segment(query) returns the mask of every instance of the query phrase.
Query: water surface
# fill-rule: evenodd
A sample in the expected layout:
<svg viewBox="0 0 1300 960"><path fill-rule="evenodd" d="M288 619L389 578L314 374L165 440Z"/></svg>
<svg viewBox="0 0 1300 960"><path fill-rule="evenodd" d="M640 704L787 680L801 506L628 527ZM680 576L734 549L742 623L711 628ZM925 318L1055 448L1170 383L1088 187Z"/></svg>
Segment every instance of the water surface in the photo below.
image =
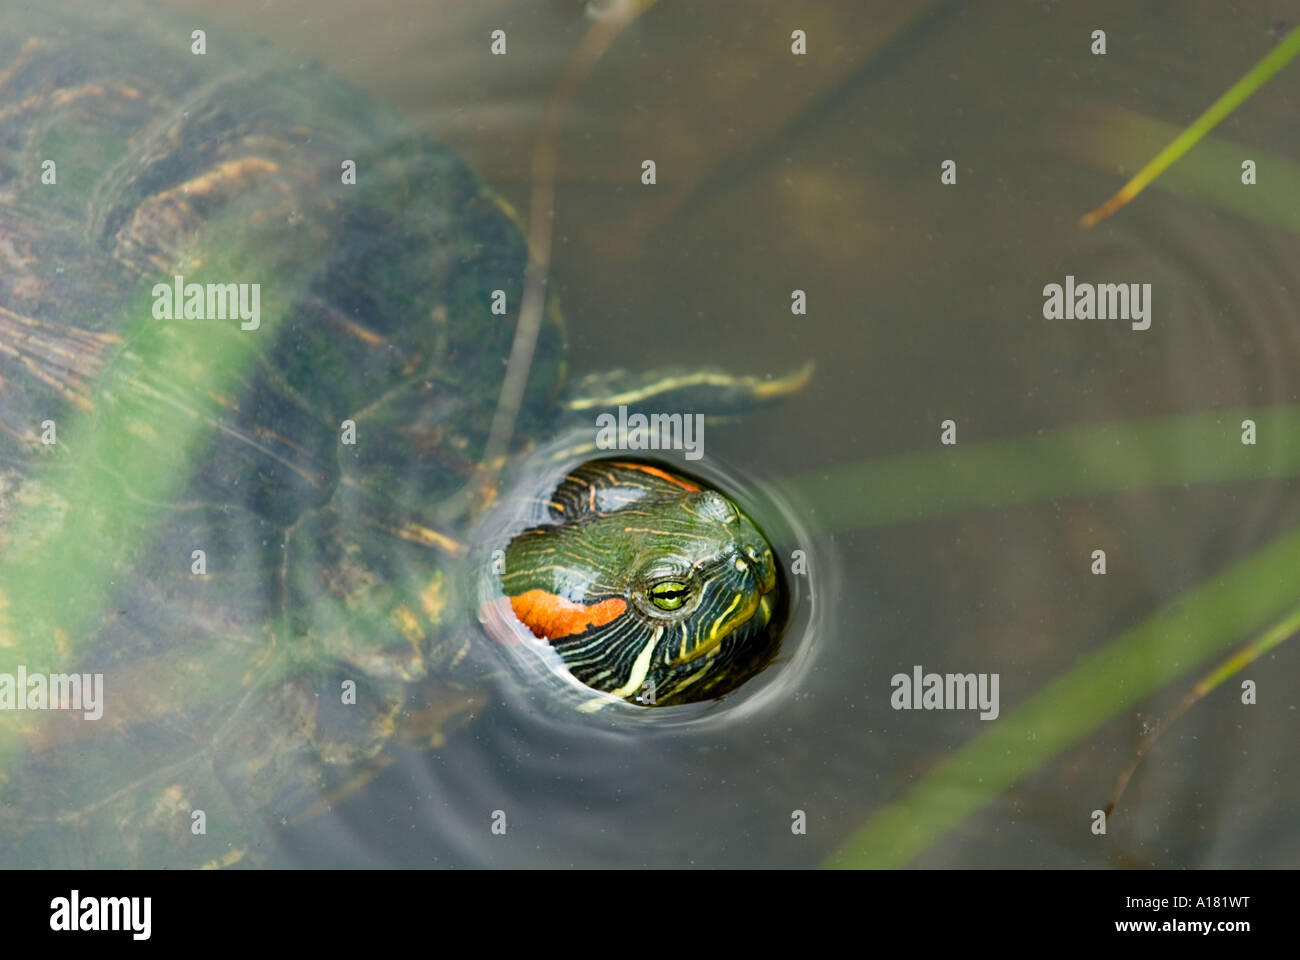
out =
<svg viewBox="0 0 1300 960"><path fill-rule="evenodd" d="M816 360L813 384L789 402L708 434L707 457L759 489L787 490L789 503L836 531L837 504L800 502L795 479L833 466L936 447L942 420L957 420L960 444L1134 418L1297 403L1296 236L1157 189L1090 233L1075 222L1123 181L1081 159L1100 134L1089 110L1123 107L1173 124L1187 123L1268 49L1285 3L959 5L663 0L619 39L576 100L560 137L553 284L565 303L573 372L707 362L764 375ZM809 542L825 612L808 666L758 709L690 723L621 724L533 711L525 691L499 687L479 717L435 751L402 746L376 781L330 811L284 831L275 865L801 866L816 865L859 825L985 724L974 713L891 710L889 677L909 670L999 672L1004 713L1108 639L1300 521L1294 481L1262 481L1072 498L836 532ZM1290 644L1247 673L1260 683L1259 705L1242 708L1230 684L1187 714L1146 760L1103 842L1087 829L1144 730L1200 673L1107 724L965 822L919 859L920 866L1296 866L1300 850L1294 815L1297 647ZM431 129L522 210L528 210L530 153L544 99L590 20L578 2L175 2L175 6L325 63ZM1041 288L1065 278L1153 284L1152 329L1137 333L1120 321L1044 321ZM1219 128L1215 135L1287 159L1298 154L1296 73L1285 72ZM1107 576L1089 575L1089 553L1101 545L1109 556ZM488 54L489 32L507 30L508 56ZM808 31L809 55L790 55L791 30ZM808 315L790 315L791 290L808 291ZM1091 31L1106 29L1109 53L1089 54ZM490 833L491 810L508 812L508 835ZM659 184L640 184L642 160L657 161ZM958 184L940 185L940 163L955 160ZM807 836L791 834L792 811L807 812ZM1112 146L1128 173L1145 160Z"/></svg>

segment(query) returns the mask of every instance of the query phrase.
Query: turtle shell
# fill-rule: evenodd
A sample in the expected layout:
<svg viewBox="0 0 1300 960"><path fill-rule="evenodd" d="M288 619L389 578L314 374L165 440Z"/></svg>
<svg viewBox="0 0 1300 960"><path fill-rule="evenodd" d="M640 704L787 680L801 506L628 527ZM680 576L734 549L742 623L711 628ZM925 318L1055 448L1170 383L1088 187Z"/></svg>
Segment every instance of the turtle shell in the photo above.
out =
<svg viewBox="0 0 1300 960"><path fill-rule="evenodd" d="M0 708L0 862L8 866L226 864L254 860L266 828L325 798L378 752L406 707L409 682L433 675L451 684L466 658L466 632L452 621L463 530L482 499L476 477L515 324L527 251L506 206L444 147L320 67L289 60L268 47L209 30L199 54L191 23L138 4L61 3L0 9L0 678L25 676L82 676L87 707L96 681L99 712ZM518 432L525 438L542 428L563 371L557 312L549 310Z"/></svg>

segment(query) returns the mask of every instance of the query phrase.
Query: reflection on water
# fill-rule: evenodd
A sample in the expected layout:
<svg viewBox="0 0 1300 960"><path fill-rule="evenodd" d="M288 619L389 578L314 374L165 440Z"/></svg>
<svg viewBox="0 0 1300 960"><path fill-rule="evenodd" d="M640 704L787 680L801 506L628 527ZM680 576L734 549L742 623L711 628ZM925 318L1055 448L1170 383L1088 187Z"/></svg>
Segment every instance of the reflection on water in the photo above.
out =
<svg viewBox="0 0 1300 960"><path fill-rule="evenodd" d="M369 787L283 834L275 864L530 865L812 865L981 726L973 713L890 710L890 676L920 663L928 670L1000 673L1003 713L1141 617L1300 522L1296 483L1264 481L1074 498L804 538L803 527L835 530L835 503L803 503L784 480L834 465L934 447L942 420L956 420L961 443L1162 414L1296 403L1299 348L1293 290L1298 238L1154 189L1112 221L1082 233L1075 221L1120 184L1074 158L1072 118L1109 103L1179 124L1192 118L1268 48L1283 2L1236 10L1208 2L1154 12L1123 4L1011 6L771 2L661 3L617 43L580 96L561 139L554 274L570 325L570 365L575 371L699 362L774 374L812 357L818 374L801 396L711 435L705 467L763 505L756 512L788 553L802 546L814 558L782 660L733 703L675 709L656 722L549 710L544 689L501 680L480 714L435 751L402 744ZM1230 685L1183 717L1136 775L1104 845L1087 828L1143 731L1184 693L1172 688L1066 751L952 832L918 861L926 866L1282 866L1300 862L1294 815L1295 676L1300 655L1293 643L1257 667L1259 705L1239 707ZM542 100L587 24L580 3L318 3L173 1L326 64L425 123L522 209L527 209L529 155ZM1041 288L1064 279L1153 284L1152 329L1110 321L1044 321ZM1287 73L1222 126L1224 137L1295 157L1294 77ZM1109 31L1110 53L1091 57L1087 40L1099 23ZM809 32L808 58L792 58L788 38L795 27ZM1102 545L1110 561L1105 578L1088 574L1089 554ZM492 59L487 34L507 29L509 55ZM808 291L808 315L790 315L791 290ZM640 185L642 160L656 159L659 184ZM957 185L940 185L940 163L956 161ZM807 836L791 833L793 812L807 813ZM505 837L489 830L496 810L509 818ZM1127 172L1147 157L1115 155Z"/></svg>

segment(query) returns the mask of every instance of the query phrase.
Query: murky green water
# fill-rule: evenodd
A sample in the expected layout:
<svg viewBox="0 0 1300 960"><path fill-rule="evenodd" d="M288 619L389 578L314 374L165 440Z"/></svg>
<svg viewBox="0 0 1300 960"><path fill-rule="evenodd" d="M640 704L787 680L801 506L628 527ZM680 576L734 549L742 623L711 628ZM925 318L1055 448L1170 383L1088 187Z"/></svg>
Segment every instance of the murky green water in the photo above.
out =
<svg viewBox="0 0 1300 960"><path fill-rule="evenodd" d="M500 684L479 716L435 751L399 746L379 778L329 811L284 830L274 865L802 866L818 864L866 820L988 724L970 711L894 711L889 678L920 663L927 671L999 673L1003 715L1122 631L1300 522L1294 480L1175 486L1052 500L860 528L844 504L808 500L801 479L835 466L938 447L941 420L955 420L959 445L1147 417L1297 403L1295 269L1300 237L1156 187L1092 232L1076 223L1148 158L1106 133L1118 108L1183 126L1270 48L1287 4L1080 4L1000 5L662 1L616 41L574 103L560 139L552 284L565 302L573 372L707 362L762 375L817 362L811 386L784 404L707 434L707 459L758 490L773 489L808 528L838 531L797 544L815 560L785 659L770 670L763 697L684 720L634 724L539 711L524 688ZM1258 704L1243 707L1234 679L1180 719L1139 768L1104 839L1089 828L1142 734L1210 665L1189 663L1179 682L1070 747L950 832L915 862L925 866L1295 866L1300 860L1295 759L1298 649L1292 642L1241 674L1258 682ZM319 60L424 123L523 211L528 210L530 154L542 103L590 20L578 2L221 3L178 0L173 5ZM1151 329L1134 332L1124 320L1044 320L1042 288L1066 279L1153 285ZM1292 66L1214 133L1264 157L1296 158L1297 66ZM1239 186L1237 169L1224 169L1225 190L1269 190L1270 165L1261 158L1258 186ZM791 30L807 30L808 56L790 55ZM490 32L507 30L507 56L488 54ZM791 290L807 291L808 315L791 315ZM1089 54L1092 30L1107 31L1107 55ZM1105 548L1107 575L1090 574L1090 553ZM643 160L656 160L658 184L640 184ZM955 160L957 184L940 184L940 163ZM508 834L491 833L493 810L507 812ZM807 835L792 834L792 812L806 812Z"/></svg>

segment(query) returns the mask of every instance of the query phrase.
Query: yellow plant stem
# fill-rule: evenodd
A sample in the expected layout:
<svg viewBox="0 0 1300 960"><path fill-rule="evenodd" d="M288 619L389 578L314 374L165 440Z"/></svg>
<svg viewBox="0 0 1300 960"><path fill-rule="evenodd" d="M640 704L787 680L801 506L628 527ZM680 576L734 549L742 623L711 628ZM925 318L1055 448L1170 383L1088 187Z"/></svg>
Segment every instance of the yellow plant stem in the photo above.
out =
<svg viewBox="0 0 1300 960"><path fill-rule="evenodd" d="M1148 185L1189 150L1222 120L1260 88L1300 52L1300 27L1296 27L1287 34L1278 45L1251 70L1209 107L1201 116L1170 143L1119 191L1104 203L1081 218L1080 225L1086 229L1107 218L1132 200Z"/></svg>

